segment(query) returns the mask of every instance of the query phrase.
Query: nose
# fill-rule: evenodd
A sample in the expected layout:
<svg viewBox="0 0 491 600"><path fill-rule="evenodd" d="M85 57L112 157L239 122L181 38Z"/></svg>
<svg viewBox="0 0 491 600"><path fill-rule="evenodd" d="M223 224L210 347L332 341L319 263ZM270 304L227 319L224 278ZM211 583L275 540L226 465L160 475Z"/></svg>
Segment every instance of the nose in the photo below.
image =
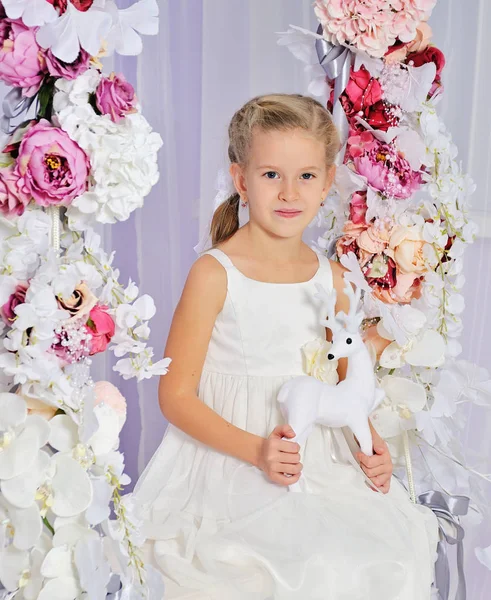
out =
<svg viewBox="0 0 491 600"><path fill-rule="evenodd" d="M290 202L298 200L298 192L295 183L285 180L283 185L280 191L279 198L284 201Z"/></svg>
<svg viewBox="0 0 491 600"><path fill-rule="evenodd" d="M334 355L330 353L329 353L327 357L329 360L333 360L334 359Z"/></svg>

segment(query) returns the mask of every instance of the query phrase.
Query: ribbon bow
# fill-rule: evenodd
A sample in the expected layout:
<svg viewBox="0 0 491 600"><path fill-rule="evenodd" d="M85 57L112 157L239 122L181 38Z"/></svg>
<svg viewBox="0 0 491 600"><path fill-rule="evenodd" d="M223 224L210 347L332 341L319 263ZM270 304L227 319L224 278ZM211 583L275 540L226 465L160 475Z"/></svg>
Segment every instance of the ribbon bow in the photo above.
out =
<svg viewBox="0 0 491 600"><path fill-rule="evenodd" d="M335 45L323 38L317 39L315 45L320 64L324 70L328 78L334 82L333 115L333 120L339 131L342 144L345 145L349 132L349 124L346 115L339 99L346 87L349 81L353 55L349 48L341 45ZM322 34L322 27L320 24L316 33ZM340 152L338 156L344 157L344 152Z"/></svg>
<svg viewBox="0 0 491 600"><path fill-rule="evenodd" d="M457 545L458 588L456 593L455 600L466 600L466 587L463 563L463 540L465 532L457 517L467 514L470 500L467 496L453 496L437 491L428 491L418 496L418 503L431 509L438 518L440 539L437 549L437 559L435 565L435 583L438 589L441 600L448 600L450 591L450 574L446 544ZM443 523L451 525L446 528ZM448 530L454 530L454 535Z"/></svg>

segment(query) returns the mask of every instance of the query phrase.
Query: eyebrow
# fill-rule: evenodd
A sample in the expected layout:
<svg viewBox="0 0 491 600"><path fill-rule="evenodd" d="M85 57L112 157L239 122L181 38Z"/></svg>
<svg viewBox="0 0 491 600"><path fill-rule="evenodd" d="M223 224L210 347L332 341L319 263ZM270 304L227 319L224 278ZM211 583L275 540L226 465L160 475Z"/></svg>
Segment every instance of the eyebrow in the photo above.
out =
<svg viewBox="0 0 491 600"><path fill-rule="evenodd" d="M310 170L310 171L314 170L318 171L322 170L319 167L315 166L305 166L307 167L303 167L299 170L305 171ZM257 167L258 171L260 169L271 168L269 169L279 170L279 168L273 165L262 165Z"/></svg>

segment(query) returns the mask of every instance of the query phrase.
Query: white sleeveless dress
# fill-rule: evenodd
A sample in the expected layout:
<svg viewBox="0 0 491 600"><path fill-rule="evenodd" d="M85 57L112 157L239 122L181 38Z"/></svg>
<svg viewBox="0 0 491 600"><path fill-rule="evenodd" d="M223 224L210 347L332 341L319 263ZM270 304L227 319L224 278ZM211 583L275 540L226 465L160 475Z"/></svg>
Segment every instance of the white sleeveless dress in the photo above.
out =
<svg viewBox="0 0 491 600"><path fill-rule="evenodd" d="M269 481L259 469L202 444L169 423L160 446L135 486L134 496L144 515L145 557L163 572L166 584L164 600L430 600L438 535L437 519L427 507L412 504L404 487L393 477L388 495L372 491L351 452L358 450L350 430L317 426L301 450L301 459L309 493L294 493ZM208 250L226 269L228 281L227 297L213 329L198 389L199 398L233 425L266 438L276 426L284 421L275 398L282 384L291 377L303 375L301 345L326 334L318 321L315 282L332 289L332 273L328 258L319 255L319 269L311 280L301 283L264 283L245 277L221 250Z"/></svg>

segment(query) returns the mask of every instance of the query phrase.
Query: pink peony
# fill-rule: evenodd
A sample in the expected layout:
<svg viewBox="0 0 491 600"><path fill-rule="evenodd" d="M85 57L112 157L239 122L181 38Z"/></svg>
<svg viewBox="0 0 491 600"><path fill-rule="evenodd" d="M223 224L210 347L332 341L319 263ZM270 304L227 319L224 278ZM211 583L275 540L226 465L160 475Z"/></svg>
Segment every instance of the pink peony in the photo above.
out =
<svg viewBox="0 0 491 600"><path fill-rule="evenodd" d="M107 312L108 306L102 305L96 305L90 312L89 319L86 326L92 336L89 355L91 355L105 351L109 343L115 332L115 325L113 319Z"/></svg>
<svg viewBox="0 0 491 600"><path fill-rule="evenodd" d="M112 121L117 123L129 113L137 112L135 107L137 101L133 87L122 75L117 75L112 72L109 78L102 78L96 90L96 104L101 113L109 115Z"/></svg>
<svg viewBox="0 0 491 600"><path fill-rule="evenodd" d="M413 171L409 163L392 143L388 145L377 141L377 146L373 147L362 156L357 156L353 161L357 172L366 178L369 185L376 190L381 192L388 197L403 199L409 198L421 186L422 178L419 172Z"/></svg>
<svg viewBox="0 0 491 600"><path fill-rule="evenodd" d="M28 28L19 20L2 19L0 29L0 79L8 85L20 87L24 96L31 97L39 90L46 71L46 66L43 52L36 42L36 28Z"/></svg>
<svg viewBox="0 0 491 600"><path fill-rule="evenodd" d="M15 309L18 305L23 304L25 301L26 293L30 285L26 282L20 282L17 286L13 294L12 293L7 302L0 308L0 315L3 320L7 325L11 325L15 318L16 318Z"/></svg>
<svg viewBox="0 0 491 600"><path fill-rule="evenodd" d="M89 69L91 57L85 50L81 49L77 58L73 63L66 63L55 56L50 49L47 49L45 57L47 69L50 74L55 77L61 77L68 80L72 80L75 79Z"/></svg>
<svg viewBox="0 0 491 600"><path fill-rule="evenodd" d="M43 119L28 129L24 136L20 145L16 169L21 179L20 185L24 193L32 195L36 204L46 207L52 205L68 205L76 197L84 193L87 188L87 177L89 173L90 166L88 158L84 151L62 130L51 125L48 121Z"/></svg>
<svg viewBox="0 0 491 600"><path fill-rule="evenodd" d="M9 217L22 215L31 198L28 194L24 193L19 184L19 175L15 172L13 164L8 167L0 169L0 212Z"/></svg>

